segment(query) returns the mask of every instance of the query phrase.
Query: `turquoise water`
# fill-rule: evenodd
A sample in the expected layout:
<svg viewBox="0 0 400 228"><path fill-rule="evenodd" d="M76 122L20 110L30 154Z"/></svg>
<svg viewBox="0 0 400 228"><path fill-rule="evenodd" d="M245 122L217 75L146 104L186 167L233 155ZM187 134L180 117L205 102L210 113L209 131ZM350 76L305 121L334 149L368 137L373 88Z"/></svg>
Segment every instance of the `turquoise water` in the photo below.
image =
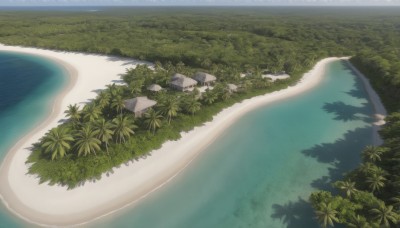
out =
<svg viewBox="0 0 400 228"><path fill-rule="evenodd" d="M363 147L372 142L371 114L373 110L361 82L346 66L344 62L337 61L329 65L328 72L321 85L302 95L252 111L238 121L220 137L187 169L167 185L140 202L136 207L124 210L111 218L106 218L95 223L92 227L183 228L200 228L273 227L307 228L318 227L311 209L307 202L309 194L316 189L331 189L329 181L339 179L343 173L355 167L360 161L359 154Z"/></svg>
<svg viewBox="0 0 400 228"><path fill-rule="evenodd" d="M308 195L315 189L330 189L329 181L341 178L342 173L355 167L360 162L359 153L364 146L372 142L372 133L371 120L372 108L360 81L346 66L343 62L337 61L329 65L326 77L318 87L294 98L281 101L253 111L247 114L233 125L193 162L191 166L164 187L152 194L133 208L124 210L111 218L106 218L91 225L95 227L180 228L248 227L317 227L311 208L307 203ZM20 137L44 119L51 98L65 84L65 77L58 77L64 72L55 65L41 58L0 52L0 88L1 96L0 123L2 127L0 131L0 156L4 156L5 152ZM15 218L0 205L0 227L22 227L27 225ZM3 74L11 66L23 76L14 78ZM13 87L18 81L25 89ZM42 69L44 73L36 73L36 68ZM28 83L27 78L34 80Z"/></svg>
<svg viewBox="0 0 400 228"><path fill-rule="evenodd" d="M22 136L26 134L45 119L50 109L50 105L56 93L60 91L65 86L68 81L65 70L53 62L36 56L1 51L0 54L0 146L0 159L3 159L10 147L16 143ZM0 227L5 227L9 228L27 226L21 221L13 216L5 209L4 205L0 205Z"/></svg>

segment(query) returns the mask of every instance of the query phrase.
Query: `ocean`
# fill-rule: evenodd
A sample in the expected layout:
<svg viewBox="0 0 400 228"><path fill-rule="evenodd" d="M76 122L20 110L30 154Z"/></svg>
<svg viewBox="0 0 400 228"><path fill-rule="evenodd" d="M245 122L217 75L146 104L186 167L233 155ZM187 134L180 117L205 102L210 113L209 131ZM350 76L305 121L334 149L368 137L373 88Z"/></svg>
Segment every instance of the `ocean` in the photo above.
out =
<svg viewBox="0 0 400 228"><path fill-rule="evenodd" d="M68 82L68 78L65 69L50 60L36 56L9 52L0 51L0 148L0 159L2 160L10 148L17 143L19 139L31 131L39 124L44 121L50 110L52 102L56 94L64 88ZM21 221L13 216L5 209L4 205L0 205L0 227L5 227L10 228L23 226Z"/></svg>
<svg viewBox="0 0 400 228"><path fill-rule="evenodd" d="M373 108L361 81L347 66L344 61L335 61L329 65L322 83L315 88L299 96L274 103L250 112L240 119L212 144L185 170L169 183L134 206L94 223L92 227L185 228L235 228L244 227L261 228L270 227L309 228L318 227L313 211L307 202L310 193L318 189L331 189L330 181L340 179L343 173L355 168L360 162L360 153L365 146L372 143L373 131L371 127Z"/></svg>
<svg viewBox="0 0 400 228"><path fill-rule="evenodd" d="M331 189L330 181L340 179L343 173L356 167L360 161L360 153L364 146L372 143L372 119L373 109L361 81L346 65L343 61L335 61L329 65L325 76L321 84L311 90L293 98L283 100L252 111L241 118L212 144L188 167L173 180L135 205L88 225L94 227L182 228L225 227L309 227L318 227L311 208L307 202L309 194L316 189ZM2 127L0 138L0 154L3 158L8 149L22 136L44 119L55 94L62 89L67 80L62 69L50 61L33 56L0 52L0 122ZM10 214L2 207L0 211L0 227L18 227L27 225Z"/></svg>

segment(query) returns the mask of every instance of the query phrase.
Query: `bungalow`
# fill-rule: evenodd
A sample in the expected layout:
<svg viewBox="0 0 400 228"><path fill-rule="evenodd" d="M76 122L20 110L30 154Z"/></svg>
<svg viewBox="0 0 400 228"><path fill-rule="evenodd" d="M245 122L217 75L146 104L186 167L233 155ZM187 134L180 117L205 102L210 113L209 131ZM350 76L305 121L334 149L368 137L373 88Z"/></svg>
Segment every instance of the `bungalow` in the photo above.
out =
<svg viewBox="0 0 400 228"><path fill-rule="evenodd" d="M160 85L156 84L153 84L149 86L148 85L147 90L155 92L158 92L162 90L162 87Z"/></svg>
<svg viewBox="0 0 400 228"><path fill-rule="evenodd" d="M187 91L191 90L197 85L197 81L194 80L181 74L175 74L172 78L171 82L170 83L171 88L181 91Z"/></svg>
<svg viewBox="0 0 400 228"><path fill-rule="evenodd" d="M227 84L227 88L230 93L232 93L237 92L238 86L237 86L233 84Z"/></svg>
<svg viewBox="0 0 400 228"><path fill-rule="evenodd" d="M146 97L137 97L132 99L126 100L124 101L125 107L128 110L134 113L135 117L141 117L143 113L145 113L148 109L157 104L157 102L153 100L151 100Z"/></svg>
<svg viewBox="0 0 400 228"><path fill-rule="evenodd" d="M197 72L194 76L194 78L196 81L202 85L206 85L208 86L212 83L216 81L216 77L213 75L207 73L201 72Z"/></svg>

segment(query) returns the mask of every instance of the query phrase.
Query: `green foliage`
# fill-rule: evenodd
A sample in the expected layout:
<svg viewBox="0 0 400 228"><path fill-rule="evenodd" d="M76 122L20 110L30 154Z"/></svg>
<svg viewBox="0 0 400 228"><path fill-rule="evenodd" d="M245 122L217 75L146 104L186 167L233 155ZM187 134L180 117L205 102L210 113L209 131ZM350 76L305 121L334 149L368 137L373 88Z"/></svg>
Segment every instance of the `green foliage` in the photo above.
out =
<svg viewBox="0 0 400 228"><path fill-rule="evenodd" d="M387 123L383 127L381 131L381 135L385 141L383 145L378 147L368 146L363 153L364 162L356 169L346 175L346 180L336 182L334 186L345 192L349 203L355 207L350 217L348 209L342 213L340 209L333 207L338 213L339 223L345 224L350 227L396 227L400 218L399 201L400 160L399 145L400 131L397 130L400 125L400 117L399 113L393 113L387 117ZM319 203L330 203L340 196L333 196L328 192L315 192L310 196L310 201L316 211L319 211Z"/></svg>
<svg viewBox="0 0 400 228"><path fill-rule="evenodd" d="M61 128L57 128L53 129L47 133L46 134L42 140L44 142L40 145L44 150L45 153L51 153L51 159L53 160L57 158L63 158L71 147L70 142L74 140L68 129L65 127L59 127Z"/></svg>
<svg viewBox="0 0 400 228"><path fill-rule="evenodd" d="M368 77L373 87L379 94L386 108L391 112L400 111L400 104L399 100L400 98L400 50L391 48L393 46L388 44L379 49L364 51L359 53L350 60L364 75Z"/></svg>
<svg viewBox="0 0 400 228"><path fill-rule="evenodd" d="M66 113L70 121L51 131L36 145L27 162L31 163L29 173L39 175L40 181L75 187L87 181L99 179L102 175L125 163L147 156L149 152L160 147L167 140L179 140L181 131L188 131L208 121L221 110L247 98L286 88L299 80L300 75L311 68L317 60L327 56L353 55L351 62L368 77L390 112L400 111L400 49L394 47L400 46L399 10L395 8L332 9L252 8L128 8L124 9L111 9L90 14L78 12L0 12L0 42L11 45L32 46L59 50L109 54L156 62L154 71L145 65L140 65L135 69L128 69L123 78L127 85L110 85L89 105L79 111L78 106L71 105ZM326 192L318 192L311 195L310 200L323 224L339 223L351 227L377 227L381 224L394 226L398 222L400 178L400 113L393 113L386 118L387 123L380 132L386 143L380 147L367 147L363 154L363 165L347 174L343 181L338 182L334 185L344 192L345 198ZM199 70L212 73L219 77L214 89L202 94L185 94L169 90L155 94L144 89L155 83L167 88L171 74L177 72L190 75ZM138 95L145 95L158 101L159 106L154 107L152 121L136 119L124 110L123 100ZM274 72L286 71L293 76L289 79L272 83L260 77L263 71ZM225 88L228 82L239 86L238 93L231 93ZM153 118L157 112L165 114L167 124L158 118ZM79 140L87 146L73 146ZM164 102L170 98L177 99L176 103ZM150 125L154 134L149 134L147 129ZM250 75L241 79L240 73ZM388 215L386 221L381 215Z"/></svg>
<svg viewBox="0 0 400 228"><path fill-rule="evenodd" d="M158 113L160 112L155 111L152 109L149 110L149 111L144 114L145 119L144 123L146 124L148 129L153 132L154 135L156 130L156 129L160 128L162 124L161 121L162 117L163 116Z"/></svg>
<svg viewBox="0 0 400 228"><path fill-rule="evenodd" d="M158 105L144 114L142 118L134 118L133 114L126 111L122 105L124 100L133 97L128 82L124 85L109 85L106 90L101 91L95 100L86 105L81 112L76 105L71 105L66 112L71 120L50 131L63 131L67 129L74 138L67 138L67 142L75 146L64 147L63 158L52 161L47 155L44 145L46 137L38 143L27 162L31 164L29 173L39 175L41 183L47 181L51 184L61 184L73 188L87 181L99 179L103 173L112 172L113 168L148 155L149 152L160 147L166 140L176 140L180 138L180 132L190 130L212 119L212 117L223 109L245 99L288 87L297 81L302 72L298 72L289 79L272 84L269 88L259 88L247 87L243 93L231 93L229 97L222 97L226 90L226 84L218 82L213 90L207 91L215 96L212 104L205 102L206 98L199 100L200 95L196 89L191 93L177 92L169 89L156 93L138 90L134 93L138 96L148 95L157 101ZM158 80L158 76L165 77L163 73L165 66L161 65L149 74L149 67L139 66L135 69L129 69L123 78L133 83L151 84ZM186 66L167 66L171 69L184 69ZM248 79L240 79L239 83L245 83ZM161 117L160 113L164 114L166 118Z"/></svg>
<svg viewBox="0 0 400 228"><path fill-rule="evenodd" d="M238 78L241 67L253 71L268 69L272 72L285 71L292 73L303 67L311 67L317 58L332 55L351 55L368 47L396 42L398 33L394 28L397 22L397 11L356 9L352 10L307 9L295 10L288 8L207 8L141 8L111 9L89 14L85 12L0 12L0 42L13 45L33 46L60 50L107 54L133 58L165 64L169 62L177 67L176 71L186 74L190 74L188 66L207 69L227 80ZM222 72L218 69L220 65L233 67L228 71Z"/></svg>

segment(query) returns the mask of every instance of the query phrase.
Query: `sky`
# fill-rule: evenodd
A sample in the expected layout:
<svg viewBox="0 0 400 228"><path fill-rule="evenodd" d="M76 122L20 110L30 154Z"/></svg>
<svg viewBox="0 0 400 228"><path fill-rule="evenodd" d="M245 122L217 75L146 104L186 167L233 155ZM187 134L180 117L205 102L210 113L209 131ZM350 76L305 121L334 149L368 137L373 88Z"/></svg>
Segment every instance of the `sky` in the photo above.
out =
<svg viewBox="0 0 400 228"><path fill-rule="evenodd" d="M0 0L0 6L36 6L51 5L55 6L78 5L207 5L271 5L400 5L400 0Z"/></svg>

